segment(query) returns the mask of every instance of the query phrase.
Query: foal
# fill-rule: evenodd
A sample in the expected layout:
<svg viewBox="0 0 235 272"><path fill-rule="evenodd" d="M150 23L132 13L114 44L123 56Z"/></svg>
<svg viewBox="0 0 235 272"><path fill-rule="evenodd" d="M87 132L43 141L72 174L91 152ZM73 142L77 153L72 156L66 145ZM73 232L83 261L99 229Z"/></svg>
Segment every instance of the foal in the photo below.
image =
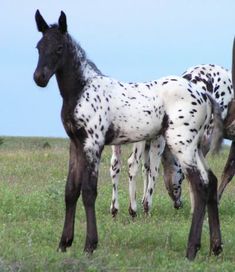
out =
<svg viewBox="0 0 235 272"><path fill-rule="evenodd" d="M39 53L38 64L34 74L34 80L38 86L45 87L48 83L51 77L55 74L63 103L61 116L64 127L71 141L68 177L65 190L65 199L66 209L64 226L59 246L59 250L64 251L72 244L74 236L74 225L77 200L81 192L86 214L87 230L85 246L84 250L91 253L97 246L98 238L95 209L95 202L97 195L97 182L100 158L104 145L108 144L115 145L146 140L150 140L150 166L152 171L149 179L153 179L157 169L151 165L158 148L166 142L174 156L178 159L193 189L196 209L193 215L186 256L191 260L195 258L197 252L200 247L201 235L206 206L208 210L210 233L210 247L214 254L218 255L222 250L219 218L217 202L217 180L211 170L207 168L200 147L200 140L210 120L213 109L212 98L203 91L180 77L169 77L147 83L131 84L121 82L103 75L92 62L87 59L84 51L71 37L67 31L66 15L62 11L58 23L50 26L45 21L38 10L35 15L38 30L44 35L37 45ZM187 113L195 109L193 114ZM181 119L182 114L185 118Z"/></svg>
<svg viewBox="0 0 235 272"><path fill-rule="evenodd" d="M229 139L233 141L230 150L229 156L223 171L220 185L218 191L218 199L220 199L225 188L235 174L235 169L234 165L235 161L234 120L234 112L235 108L233 84L231 78L231 72L217 65L200 65L189 68L182 76L191 82L199 86L206 91L210 93L220 107L222 117L224 125L224 138ZM171 173L168 168L164 167L164 178L169 194L172 198L175 201L179 200L181 195L181 183L183 179L183 175L177 179L172 176L172 173L180 171L180 166L170 153L166 150L163 157L163 166L165 164L164 160L172 160ZM206 132L203 142L203 152L205 156L210 149L211 133L212 128L210 127ZM235 74L234 64L235 62L235 42L233 45L233 53L232 78ZM191 197L192 211L194 205L192 195Z"/></svg>
<svg viewBox="0 0 235 272"><path fill-rule="evenodd" d="M188 69L183 73L182 77L186 79L200 87L210 94L215 100L220 108L221 114L222 119L224 124L224 138L233 140L228 129L228 121L229 115L233 122L234 120L234 116L235 115L231 116L231 111L234 107L234 94L233 85L231 79L231 72L226 69L217 65L199 65ZM164 176L164 180L170 196L172 197L173 201L179 201L181 194L181 183L184 178L182 174L178 179L173 177L173 172L180 172L180 166L170 153L166 150L163 157ZM228 183L232 178L235 172L235 168L233 166L232 168L235 154L235 145L233 141L231 148L229 157L228 157L226 165L224 169L221 181L218 192L218 198L220 199L225 188ZM204 156L211 150L211 139L213 128L213 122L206 131L203 140L202 144L202 148ZM165 167L165 160L167 161L172 160L171 171L170 173L169 168ZM233 46L233 59L235 56L235 46ZM235 71L232 68L232 75ZM193 210L193 201L191 207Z"/></svg>
<svg viewBox="0 0 235 272"><path fill-rule="evenodd" d="M199 65L189 68L181 76L209 93L216 101L220 108L222 118L225 125L224 132L224 137L233 140L230 130L231 126L226 125L226 123L231 124L234 119L234 115L232 115L232 110L235 109L235 105L233 101L234 95L233 87L231 79L231 72L217 65L206 64L208 65ZM154 185L148 185L149 159L149 144L144 142L140 142L133 144L133 152L128 160L129 174L129 187L130 201L129 212L131 216L136 216L137 205L136 204L136 177L141 159L143 160L144 184L143 204L145 212L148 212L151 206L153 194L149 194L153 189ZM172 155L168 148L166 146L162 157L163 173L164 181L169 194L174 203L174 207L177 208L181 207L182 203L181 198L181 184L184 178L183 172L179 163ZM121 151L121 146L113 146L112 149L111 165L110 170L113 186L113 190L111 206L111 212L113 216L116 216L119 207L118 202L118 191L117 189L120 171ZM218 193L220 199L223 191L227 184L232 178L235 172L234 162L235 160L235 142L233 142L231 147L230 154L223 172L222 179ZM211 144L213 129L213 122L210 127L207 129L202 142L202 148L204 156L211 150L213 151L213 147ZM155 164L159 164L159 157ZM235 52L235 45L232 51ZM233 59L235 54L233 53Z"/></svg>

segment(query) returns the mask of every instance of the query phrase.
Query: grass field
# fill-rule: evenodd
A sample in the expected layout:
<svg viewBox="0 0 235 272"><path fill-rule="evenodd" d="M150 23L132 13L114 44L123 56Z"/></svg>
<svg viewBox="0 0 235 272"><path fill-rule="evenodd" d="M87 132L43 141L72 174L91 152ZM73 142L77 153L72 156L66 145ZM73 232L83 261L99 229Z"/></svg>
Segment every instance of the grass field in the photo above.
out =
<svg viewBox="0 0 235 272"><path fill-rule="evenodd" d="M120 210L116 220L112 219L109 210L112 188L109 175L110 147L106 147L103 153L100 171L98 196L96 206L99 236L99 247L90 258L83 253L85 234L85 217L81 199L78 203L75 227L75 239L71 248L65 253L56 252L63 225L64 215L64 189L67 172L68 156L68 141L64 139L32 138L18 138L4 137L4 141L0 146L0 263L0 271L235 271L235 181L227 187L220 205L220 216L224 251L220 257L209 256L209 232L208 223L206 218L203 227L202 246L194 262L190 262L185 259L186 246L191 219L187 183L183 185L183 193L184 205L183 209L175 210L167 194L161 176L156 187L151 215L147 217L143 215L141 204L142 190L141 173L138 178L138 216L134 221L129 217L128 210L129 203L128 196L127 167L127 158L131 150L130 146L124 146L123 151L123 156L122 170L119 189L120 197ZM219 178L220 176L229 150L225 148L218 157L209 157L209 164Z"/></svg>

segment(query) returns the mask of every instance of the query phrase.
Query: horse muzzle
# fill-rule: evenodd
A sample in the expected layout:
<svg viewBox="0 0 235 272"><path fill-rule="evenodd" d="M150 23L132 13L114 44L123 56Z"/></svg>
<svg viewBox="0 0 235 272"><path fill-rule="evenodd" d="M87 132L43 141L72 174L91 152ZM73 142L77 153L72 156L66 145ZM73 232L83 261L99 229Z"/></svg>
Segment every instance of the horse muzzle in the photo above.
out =
<svg viewBox="0 0 235 272"><path fill-rule="evenodd" d="M46 87L48 83L51 76L51 75L47 70L46 68L40 71L37 69L35 70L34 75L34 80L37 85L41 87Z"/></svg>

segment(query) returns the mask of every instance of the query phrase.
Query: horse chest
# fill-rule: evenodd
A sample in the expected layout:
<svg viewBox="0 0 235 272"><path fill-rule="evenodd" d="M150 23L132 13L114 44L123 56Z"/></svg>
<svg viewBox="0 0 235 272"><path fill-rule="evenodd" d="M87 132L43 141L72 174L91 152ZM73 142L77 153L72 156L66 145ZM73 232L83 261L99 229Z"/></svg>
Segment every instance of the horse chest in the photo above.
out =
<svg viewBox="0 0 235 272"><path fill-rule="evenodd" d="M63 104L61 112L61 117L63 125L67 134L71 140L78 139L82 144L87 136L87 134L83 127L78 127L76 120L74 116L75 106L76 106L75 103L68 103L64 101Z"/></svg>

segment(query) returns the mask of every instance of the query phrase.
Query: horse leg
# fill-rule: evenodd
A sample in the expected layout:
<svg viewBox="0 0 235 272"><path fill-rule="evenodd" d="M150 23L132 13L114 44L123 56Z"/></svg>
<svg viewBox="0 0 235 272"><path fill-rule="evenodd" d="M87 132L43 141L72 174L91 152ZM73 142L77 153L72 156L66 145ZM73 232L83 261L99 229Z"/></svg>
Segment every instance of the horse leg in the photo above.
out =
<svg viewBox="0 0 235 272"><path fill-rule="evenodd" d="M175 139L174 134L178 134L178 130L169 130L167 136L167 143L170 148L173 155L178 159L181 166L191 186L193 196L194 204L194 209L192 217L192 221L188 239L188 243L187 247L186 256L189 260L193 260L196 256L198 250L200 250L202 229L206 208L207 202L208 204L210 186L209 184L208 169L202 155L200 151L197 147L193 142L188 144L186 149L185 147L186 143L186 140L184 144L180 145L173 139ZM189 137L185 132L185 139L190 139ZM217 230L213 230L213 232Z"/></svg>
<svg viewBox="0 0 235 272"><path fill-rule="evenodd" d="M218 199L220 200L222 196L224 190L227 185L232 179L235 173L235 139L234 141L235 135L235 122L234 118L235 114L235 98L231 100L228 106L228 112L226 117L224 121L224 138L228 139L233 140L232 144L230 148L230 152L225 166L223 172L220 185L218 191Z"/></svg>
<svg viewBox="0 0 235 272"><path fill-rule="evenodd" d="M142 159L142 167L143 183L143 191L142 204L144 203L144 199L147 191L148 183L148 179L150 167L149 154L150 145L148 141L147 143L146 141L145 146Z"/></svg>
<svg viewBox="0 0 235 272"><path fill-rule="evenodd" d="M204 159L209 151L210 151L210 147L212 139L212 131L207 131L207 133L206 135L204 134L203 138L200 144L200 149L199 153L200 155L200 159L204 162L204 166L207 170L208 169L207 164L206 164ZM193 190L192 191L191 183L189 183L189 194L190 196L191 208L190 212L192 215L195 207L194 201L194 197Z"/></svg>
<svg viewBox="0 0 235 272"><path fill-rule="evenodd" d="M218 192L218 196L219 200L221 199L223 192L228 183L230 182L235 174L235 141L233 141L231 146L229 156L227 160L226 164L224 168L221 180L222 180L219 187Z"/></svg>
<svg viewBox="0 0 235 272"><path fill-rule="evenodd" d="M136 176L137 174L140 161L143 151L145 144L145 142L139 142L134 144L133 145L133 151L131 155L128 160L129 173L129 193L130 201L129 210L129 214L133 217L137 216L136 215L137 210L136 195Z"/></svg>
<svg viewBox="0 0 235 272"><path fill-rule="evenodd" d="M186 169L186 175L191 185L193 196L194 194L194 202L195 208L193 212L192 221L190 230L189 234L187 252L186 251L186 256L189 260L193 260L196 256L197 251L200 249L201 243L201 237L203 222L205 214L205 210L208 197L208 189L206 184L205 184L199 169L197 168L199 167L190 167Z"/></svg>
<svg viewBox="0 0 235 272"><path fill-rule="evenodd" d="M192 215L195 208L194 196L193 189L190 182L189 183L189 192L191 207L190 212Z"/></svg>
<svg viewBox="0 0 235 272"><path fill-rule="evenodd" d="M159 167L161 156L165 146L165 141L163 136L159 136L156 140L152 140L150 145L149 156L150 161L149 180L148 187L146 193L143 204L145 213L148 213L152 205L152 201L153 193L155 187L156 179L158 175Z"/></svg>
<svg viewBox="0 0 235 272"><path fill-rule="evenodd" d="M96 249L98 242L98 235L96 223L95 206L95 202L97 195L97 181L98 177L97 173L95 173L93 169L95 167L90 165L85 171L85 178L83 179L82 186L82 198L85 209L87 226L86 239L85 244L84 251L91 253Z"/></svg>
<svg viewBox="0 0 235 272"><path fill-rule="evenodd" d="M117 214L119 209L118 196L118 186L119 178L121 167L121 146L117 145L116 146L112 146L112 154L111 161L110 174L112 181L113 188L112 189L112 200L110 208L110 212L114 218Z"/></svg>
<svg viewBox="0 0 235 272"><path fill-rule="evenodd" d="M216 256L222 251L220 227L219 218L217 198L217 180L212 171L208 169L207 165L204 159L202 152L199 150L196 154L196 163L197 168L187 169L187 174L191 187L193 195L194 205L193 216L191 228L189 236L187 253L187 257L191 260L195 258L197 251L200 247L200 243L203 220L205 212L205 206L207 205L210 233L210 248Z"/></svg>
<svg viewBox="0 0 235 272"><path fill-rule="evenodd" d="M98 174L98 170L101 154L103 147L97 146L99 145L93 146L92 143L90 148L87 146L85 149L86 152L87 166L84 170L82 185L82 196L83 204L85 209L87 226L86 239L85 244L84 251L88 253L92 253L97 247L98 241L98 236L96 220L95 207L95 203L97 196L97 188Z"/></svg>
<svg viewBox="0 0 235 272"><path fill-rule="evenodd" d="M77 200L80 195L82 178L83 170L85 166L83 155L72 141L70 144L70 152L69 169L65 191L65 202L66 208L64 225L62 234L61 239L59 245L59 250L65 252L67 247L69 247L72 245L74 234L74 227L76 207Z"/></svg>
<svg viewBox="0 0 235 272"><path fill-rule="evenodd" d="M210 251L212 251L215 255L219 255L222 251L221 233L220 228L219 215L218 208L217 187L217 179L215 175L213 173L208 167L206 162L204 158L203 149L200 153L200 149L199 152L200 158L205 168L208 169L208 197L207 206L209 223L210 235Z"/></svg>
<svg viewBox="0 0 235 272"><path fill-rule="evenodd" d="M208 201L208 183L209 185L208 177L208 173L207 166L202 156L202 152L193 146L189 147L185 153L178 153L178 158L182 167L184 170L188 180L190 184L192 195L191 199L193 199L194 206L191 226L189 234L186 256L189 260L193 260L196 256L197 251L200 249L201 243L201 237L202 229L206 206Z"/></svg>
<svg viewBox="0 0 235 272"><path fill-rule="evenodd" d="M210 250L215 254L213 255L218 255L221 253L222 249L221 234L220 229L219 214L218 209L217 188L217 179L216 177L211 170L208 171L209 185L209 193L207 206L208 210L209 227L210 231Z"/></svg>
<svg viewBox="0 0 235 272"><path fill-rule="evenodd" d="M184 179L184 175L180 166L176 159L172 154L167 146L166 145L161 160L162 162L164 175L163 175L165 186L167 190L169 195L173 201L174 203L174 208L178 209L182 207L181 192L181 188L182 180Z"/></svg>

